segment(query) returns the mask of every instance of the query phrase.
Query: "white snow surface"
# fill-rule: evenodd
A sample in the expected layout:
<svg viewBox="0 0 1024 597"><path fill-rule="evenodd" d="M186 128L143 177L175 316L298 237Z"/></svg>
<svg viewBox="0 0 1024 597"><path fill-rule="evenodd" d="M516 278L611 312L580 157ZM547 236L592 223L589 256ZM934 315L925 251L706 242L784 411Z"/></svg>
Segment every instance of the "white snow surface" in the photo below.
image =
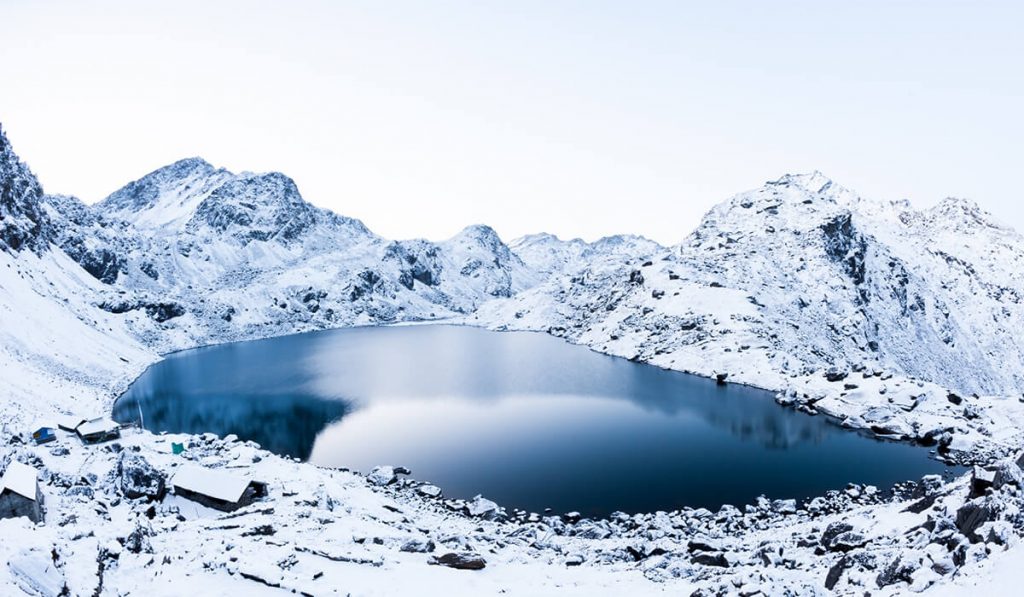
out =
<svg viewBox="0 0 1024 597"><path fill-rule="evenodd" d="M638 237L613 237L592 243L538 234L505 244L486 226L471 226L449 241L387 241L355 221L307 204L284 174L233 174L196 159L183 160L137 180L93 207L69 197L46 196L0 130L0 465L21 461L40 472L47 518L40 526L23 519L0 519L0 592L47 591L60 584L72 595L177 594L185 582L194 594L575 594L816 594L834 592L889 594L1011 588L1021 556L1018 469L1007 457L1019 450L1024 423L1022 239L967 201L949 200L930 210L862 198L817 174L784 177L718 205L689 237L670 249ZM449 501L411 479L377 487L355 472L324 469L272 455L245 441L126 431L118 449L140 455L170 480L185 466L202 466L268 482L271 497L227 515L171 495L153 503L125 498L118 479L118 451L109 445L85 446L63 430L51 445L30 445L29 430L63 417L104 414L127 384L166 352L207 344L349 325L409 322L444 318L500 329L542 330L608 354L775 390L779 402L891 437L934 440L950 457L1000 466L999 487L972 499L969 474L944 484L932 478L885 499L874 488L852 487L801 505L768 503L577 521L496 511L484 497L470 504ZM483 571L458 570L430 563L433 555L469 552L487 560ZM953 520L975 505L992 511L972 541ZM849 525L838 548L822 547L833 525ZM171 455L172 441L189 446L183 456Z"/></svg>

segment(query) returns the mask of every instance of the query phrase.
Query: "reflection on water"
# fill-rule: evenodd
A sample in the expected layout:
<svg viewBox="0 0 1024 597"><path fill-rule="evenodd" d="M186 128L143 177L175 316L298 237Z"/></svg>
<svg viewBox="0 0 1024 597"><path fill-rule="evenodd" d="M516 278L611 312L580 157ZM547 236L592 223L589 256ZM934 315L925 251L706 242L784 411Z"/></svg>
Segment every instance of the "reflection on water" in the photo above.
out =
<svg viewBox="0 0 1024 597"><path fill-rule="evenodd" d="M470 497L480 492L506 505L538 511L546 507L600 514L751 502L760 493L777 498L810 496L854 481L884 485L943 469L921 449L869 439L812 417L778 407L767 392L735 385L717 386L713 381L601 355L541 334L490 332L473 328L436 325L336 330L199 349L172 355L146 372L115 405L116 420L137 421L141 410L146 427L154 431L234 433L274 451L322 464L367 470L378 463L412 467L416 477L439 483L449 496Z"/></svg>

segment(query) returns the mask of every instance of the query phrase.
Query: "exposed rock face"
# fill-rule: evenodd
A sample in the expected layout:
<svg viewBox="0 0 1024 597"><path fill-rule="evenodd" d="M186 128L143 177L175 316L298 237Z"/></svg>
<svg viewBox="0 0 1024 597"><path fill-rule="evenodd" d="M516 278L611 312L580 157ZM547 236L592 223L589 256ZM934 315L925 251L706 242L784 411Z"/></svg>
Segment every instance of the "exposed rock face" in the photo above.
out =
<svg viewBox="0 0 1024 597"><path fill-rule="evenodd" d="M13 151L5 133L0 126L0 248L17 252L26 249L39 253L46 249L50 240L51 228L50 223L40 207L42 188L33 174Z"/></svg>
<svg viewBox="0 0 1024 597"><path fill-rule="evenodd" d="M255 240L266 241L273 239L286 243L294 241L316 223L318 210L302 200L294 181L279 173L235 177L213 190L199 205L187 225L187 229L194 232L205 226L216 232L232 236L244 245Z"/></svg>
<svg viewBox="0 0 1024 597"><path fill-rule="evenodd" d="M981 498L965 503L956 513L956 526L962 534L969 538L971 542L978 542L986 540L978 531L984 524L998 520L1004 508L1003 503L994 498L987 498Z"/></svg>

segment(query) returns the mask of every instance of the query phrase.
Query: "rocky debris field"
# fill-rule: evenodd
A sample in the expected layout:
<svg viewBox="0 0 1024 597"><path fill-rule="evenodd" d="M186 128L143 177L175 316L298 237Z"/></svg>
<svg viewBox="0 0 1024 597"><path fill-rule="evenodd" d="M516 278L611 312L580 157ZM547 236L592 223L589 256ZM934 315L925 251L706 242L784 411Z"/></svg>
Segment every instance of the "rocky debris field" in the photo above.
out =
<svg viewBox="0 0 1024 597"><path fill-rule="evenodd" d="M942 580L956 579L1016 544L1023 532L1024 473L1015 459L1003 459L948 482L934 475L886 489L853 485L806 501L759 499L755 504L640 514L617 513L600 520L507 511L488 499L454 500L445 498L441 488L411 479L402 467L380 466L367 474L323 469L267 453L251 442L211 436L158 436L128 429L120 441L88 446L62 431L57 442L36 447L20 436L5 437L1 465L14 459L39 469L47 520L36 527L23 518L0 520L4 540L0 556L10 561L45 562L48 572L40 578L0 569L0 579L30 590L48 581L76 595L104 594L104 587L148 587L202 577L202 595L246 587L276 589L303 594L395 594L425 581L451 592L517 590L542 593L566 585L593 593L678 591L698 595L725 594L766 595L921 591ZM269 483L270 496L234 512L217 512L174 494L173 475L189 463ZM186 446L180 456L171 453L174 441ZM460 575L482 575L469 584Z"/></svg>

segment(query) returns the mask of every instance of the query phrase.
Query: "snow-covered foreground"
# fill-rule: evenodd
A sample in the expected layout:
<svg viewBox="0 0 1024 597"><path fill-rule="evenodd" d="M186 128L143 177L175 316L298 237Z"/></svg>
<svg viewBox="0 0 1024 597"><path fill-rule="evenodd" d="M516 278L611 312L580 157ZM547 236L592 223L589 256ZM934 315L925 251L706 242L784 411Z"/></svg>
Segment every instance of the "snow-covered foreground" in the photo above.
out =
<svg viewBox="0 0 1024 597"><path fill-rule="evenodd" d="M472 227L447 242L386 241L355 221L310 206L284 175L234 174L188 159L146 176L92 208L66 197L47 197L0 131L0 471L14 458L39 469L47 519L38 526L24 518L0 520L0 591L75 594L410 594L771 594L947 592L1010 587L1021 555L1021 471L1013 461L1024 425L1021 349L1024 241L965 202L951 201L925 213L861 199L818 175L787 177L721 204L687 240L672 249L628 235L587 244L538 234L506 245L487 227ZM582 521L502 511L487 500L458 503L384 468L369 476L300 464L230 438L158 436L130 429L119 442L87 446L61 430L55 443L31 446L30 431L65 414L103 414L132 379L167 351L212 343L348 325L444 318L500 329L540 329L606 353L776 390L780 402L891 437L929 442L949 458L990 467L947 483L932 477L899 488L891 499L877 488L853 486L804 504L783 501ZM269 483L269 497L228 515L163 492L181 466L196 463ZM174 456L172 441L188 447Z"/></svg>

